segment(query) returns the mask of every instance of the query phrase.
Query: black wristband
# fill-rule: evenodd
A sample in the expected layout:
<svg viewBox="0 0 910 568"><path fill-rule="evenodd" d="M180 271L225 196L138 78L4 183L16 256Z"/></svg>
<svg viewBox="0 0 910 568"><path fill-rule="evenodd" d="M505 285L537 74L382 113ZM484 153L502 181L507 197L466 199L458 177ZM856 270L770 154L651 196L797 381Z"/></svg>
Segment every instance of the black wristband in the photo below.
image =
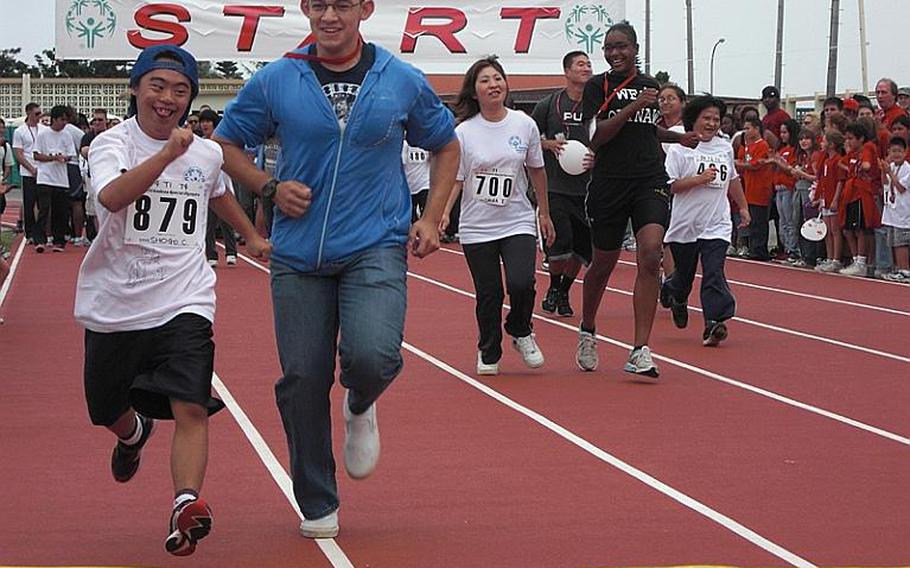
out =
<svg viewBox="0 0 910 568"><path fill-rule="evenodd" d="M261 196L265 199L272 199L277 191L279 181L273 178L267 182L263 186L260 192Z"/></svg>

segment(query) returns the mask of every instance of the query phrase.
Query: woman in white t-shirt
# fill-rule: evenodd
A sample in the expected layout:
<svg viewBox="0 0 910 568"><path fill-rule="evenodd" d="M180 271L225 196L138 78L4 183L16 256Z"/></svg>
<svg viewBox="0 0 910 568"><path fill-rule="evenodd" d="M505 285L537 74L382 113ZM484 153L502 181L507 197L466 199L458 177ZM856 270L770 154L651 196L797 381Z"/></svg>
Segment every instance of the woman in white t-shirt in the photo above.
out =
<svg viewBox="0 0 910 568"><path fill-rule="evenodd" d="M740 227L746 226L751 221L739 177L734 166L733 148L729 142L718 136L720 121L726 110L724 102L711 96L702 96L689 102L683 113L683 121L686 131L694 131L699 137L699 145L693 149L678 145L671 146L666 161L666 168L674 198L670 224L664 240L671 248L677 268L661 287L661 302L670 306L674 323L679 328L685 328L688 322L687 299L692 287L699 258L702 265L701 300L705 324L703 346L716 346L728 336L725 321L733 317L736 303L724 276L724 263L732 227L728 196L732 198L741 216Z"/></svg>
<svg viewBox="0 0 910 568"><path fill-rule="evenodd" d="M416 222L420 217L425 209L430 186L430 153L422 148L410 146L405 140L402 150L402 160L405 174L412 200L412 223Z"/></svg>
<svg viewBox="0 0 910 568"><path fill-rule="evenodd" d="M502 346L502 310L504 297L500 259L504 267L511 308L504 327L528 368L542 367L544 359L532 332L531 318L535 301L535 276L537 233L534 208L528 197L529 176L536 193L541 236L551 246L555 233L549 214L546 177L539 132L535 122L525 114L504 107L509 92L505 72L494 57L479 60L468 70L454 108L460 123L456 130L462 152L456 187L448 202L442 228L447 224L448 215L458 195L465 191L461 204L459 235L476 290L476 314L480 334L477 359L477 373L481 375L498 375Z"/></svg>

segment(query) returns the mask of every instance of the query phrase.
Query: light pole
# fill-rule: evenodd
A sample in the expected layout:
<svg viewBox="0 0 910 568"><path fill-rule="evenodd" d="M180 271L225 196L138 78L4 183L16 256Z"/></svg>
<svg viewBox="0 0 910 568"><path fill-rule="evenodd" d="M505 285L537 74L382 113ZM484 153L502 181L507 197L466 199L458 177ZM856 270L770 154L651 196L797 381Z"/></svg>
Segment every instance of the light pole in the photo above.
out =
<svg viewBox="0 0 910 568"><path fill-rule="evenodd" d="M725 42L725 38L722 37L717 40L712 49L710 64L710 93L714 96L714 66L715 54L717 47L721 44Z"/></svg>

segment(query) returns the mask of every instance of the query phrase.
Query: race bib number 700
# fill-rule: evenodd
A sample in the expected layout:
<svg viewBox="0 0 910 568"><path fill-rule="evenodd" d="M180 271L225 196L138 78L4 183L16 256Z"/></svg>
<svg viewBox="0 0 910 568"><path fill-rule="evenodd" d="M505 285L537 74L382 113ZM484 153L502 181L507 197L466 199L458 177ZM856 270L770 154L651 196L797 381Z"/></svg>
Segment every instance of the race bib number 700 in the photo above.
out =
<svg viewBox="0 0 910 568"><path fill-rule="evenodd" d="M515 175L511 172L503 172L494 168L487 170L479 170L474 172L473 181L473 199L495 206L506 206L512 194L515 181Z"/></svg>
<svg viewBox="0 0 910 568"><path fill-rule="evenodd" d="M204 236L200 226L200 221L207 212L204 199L204 185L200 182L192 182L163 179L159 179L150 187L148 191L128 207L126 228L124 242L128 244L190 248L199 246Z"/></svg>

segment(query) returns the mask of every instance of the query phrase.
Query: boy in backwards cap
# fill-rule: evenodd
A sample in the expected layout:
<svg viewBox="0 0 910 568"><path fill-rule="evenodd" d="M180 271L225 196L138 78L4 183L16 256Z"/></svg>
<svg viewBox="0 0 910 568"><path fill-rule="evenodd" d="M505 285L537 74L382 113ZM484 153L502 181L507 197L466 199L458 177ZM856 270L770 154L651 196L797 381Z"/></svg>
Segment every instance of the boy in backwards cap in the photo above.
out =
<svg viewBox="0 0 910 568"><path fill-rule="evenodd" d="M108 428L118 437L110 466L117 482L129 482L139 467L141 451L152 432L155 418L176 420L170 464L176 496L165 547L172 555L185 556L194 552L197 541L211 532L212 516L209 506L199 496L207 461L207 417L225 406L211 395L214 349L211 337L215 306L215 273L207 266L203 250L208 206L245 237L249 254L268 259L272 246L257 234L226 185L221 148L216 143L196 137L190 129L181 127L198 92L197 66L193 56L178 47L162 45L143 50L131 71L130 119L99 135L90 146L89 159L98 206L99 231L79 270L74 316L85 328L85 392L92 423Z"/></svg>

